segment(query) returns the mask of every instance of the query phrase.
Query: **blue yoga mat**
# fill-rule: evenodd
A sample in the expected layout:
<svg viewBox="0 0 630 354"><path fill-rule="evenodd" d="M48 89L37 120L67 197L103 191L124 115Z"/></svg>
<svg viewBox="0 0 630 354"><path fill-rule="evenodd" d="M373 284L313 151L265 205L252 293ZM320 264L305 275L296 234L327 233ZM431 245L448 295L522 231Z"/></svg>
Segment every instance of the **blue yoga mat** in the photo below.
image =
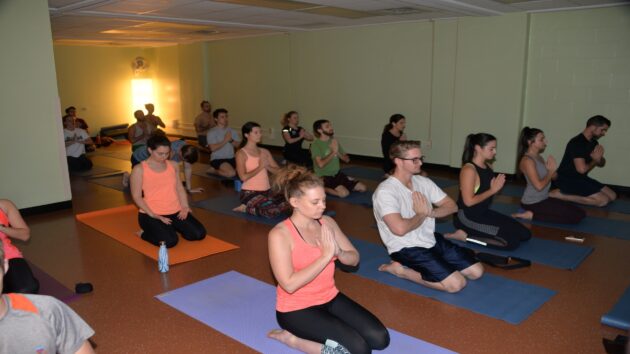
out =
<svg viewBox="0 0 630 354"><path fill-rule="evenodd" d="M519 247L515 250L510 251L491 249L483 246L468 242L453 241L461 246L484 252L505 256L512 256L527 259L533 262L556 268L573 270L577 268L581 263L587 257L592 253L593 249L592 247L573 244L566 242L561 242L534 237L532 237L529 241L521 243ZM451 223L436 223L436 231L442 233L449 233L456 230Z"/></svg>
<svg viewBox="0 0 630 354"><path fill-rule="evenodd" d="M561 224L545 222L521 220L523 222L530 222L538 225L562 229L571 231L588 233L598 235L606 236L626 240L630 240L630 222L626 221L587 216L587 217L577 224ZM519 210L519 205L500 203L494 202L491 207L493 209L504 214L509 215Z"/></svg>
<svg viewBox="0 0 630 354"><path fill-rule="evenodd" d="M361 254L361 263L357 274L384 284L405 290L412 293L431 298L450 305L470 310L476 313L505 321L512 324L519 324L531 315L554 295L555 291L538 286L524 283L488 273L484 274L481 279L469 281L467 286L460 292L453 294L431 289L385 272L377 271L380 264L390 263L390 258L383 246L360 240L352 239L353 244Z"/></svg>
<svg viewBox="0 0 630 354"><path fill-rule="evenodd" d="M226 195L223 196L207 199L200 201L193 202L192 206L223 214L226 215L268 225L275 225L281 222L290 215L285 215L274 218L267 218L234 211L232 209L240 205L240 201L238 195ZM324 215L333 216L336 214L334 211L326 211Z"/></svg>
<svg viewBox="0 0 630 354"><path fill-rule="evenodd" d="M270 330L279 328L275 317L276 291L274 286L268 284L234 271L225 273L157 296L159 300L226 335L262 353L299 353L273 339L268 338L267 334ZM390 346L382 353L394 353L398 354L413 353L445 354L454 352L390 329Z"/></svg>
<svg viewBox="0 0 630 354"><path fill-rule="evenodd" d="M619 301L614 305L613 309L603 316L602 317L601 322L606 325L624 330L630 330L630 287L625 290Z"/></svg>
<svg viewBox="0 0 630 354"><path fill-rule="evenodd" d="M327 195L327 200L332 201L336 201L349 203L369 207L371 208L373 206L372 202L372 198L373 192L371 191L367 191L365 192L352 192L345 198L341 198L331 195Z"/></svg>
<svg viewBox="0 0 630 354"><path fill-rule="evenodd" d="M618 199L604 207L586 206L587 205L575 204L583 208L601 209L613 212L621 213L630 214L630 201L626 200L620 200ZM519 198L522 197L525 187L517 185L505 185L501 191L500 194Z"/></svg>

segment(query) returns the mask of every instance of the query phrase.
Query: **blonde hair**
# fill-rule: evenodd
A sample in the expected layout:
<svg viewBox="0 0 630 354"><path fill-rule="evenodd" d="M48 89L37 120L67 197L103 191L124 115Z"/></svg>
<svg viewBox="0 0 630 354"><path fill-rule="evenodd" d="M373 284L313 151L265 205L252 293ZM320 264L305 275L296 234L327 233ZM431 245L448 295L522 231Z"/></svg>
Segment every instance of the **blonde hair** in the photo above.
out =
<svg viewBox="0 0 630 354"><path fill-rule="evenodd" d="M315 187L323 187L323 181L312 172L301 166L291 164L288 166L281 169L274 175L273 190L277 193L282 193L287 201L292 197L301 197L304 193L302 190Z"/></svg>

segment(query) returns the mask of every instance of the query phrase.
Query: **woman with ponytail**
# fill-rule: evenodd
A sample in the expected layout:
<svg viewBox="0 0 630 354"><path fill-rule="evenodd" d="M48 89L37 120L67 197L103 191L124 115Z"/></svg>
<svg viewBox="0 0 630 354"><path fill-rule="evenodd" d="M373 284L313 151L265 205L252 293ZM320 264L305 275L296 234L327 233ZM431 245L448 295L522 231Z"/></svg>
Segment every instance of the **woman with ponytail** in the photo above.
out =
<svg viewBox="0 0 630 354"><path fill-rule="evenodd" d="M531 232L520 223L507 216L490 209L492 202L493 196L501 190L505 182L505 174L500 174L496 176L488 163L495 159L497 142L495 137L487 133L469 134L465 143L462 159L463 165L460 172L460 191L457 203L459 210L454 219L454 225L458 229L455 233L444 236L450 238L484 244L491 248L512 250L517 248L521 242L531 238Z"/></svg>
<svg viewBox="0 0 630 354"><path fill-rule="evenodd" d="M260 125L254 122L247 122L242 127L242 140L240 148L236 154L236 168L239 178L243 182L240 193L240 199L241 205L233 210L267 218L272 218L283 214L287 214L290 209L289 205L284 199L282 195L274 194L270 188L269 173L275 173L279 167L268 150L258 147L258 143L261 141L262 135Z"/></svg>
<svg viewBox="0 0 630 354"><path fill-rule="evenodd" d="M359 262L359 255L357 251L333 219L323 215L326 207L326 196L322 180L303 167L291 165L277 172L274 187L281 190L293 209L291 216L270 230L268 241L271 268L278 283L277 292L276 317L281 329L270 331L269 336L297 350L307 353L344 353L362 354L386 348L389 343L389 333L382 323L370 312L343 294L336 288L334 279L335 261L355 267Z"/></svg>
<svg viewBox="0 0 630 354"><path fill-rule="evenodd" d="M519 140L518 152L519 170L525 177L527 185L521 200L521 206L526 211L511 216L524 219L566 224L575 224L581 221L585 216L585 212L573 204L549 196L549 191L552 179L556 178L557 163L553 156L548 156L546 161L541 155L548 143L542 130L535 128L524 127L521 132Z"/></svg>
<svg viewBox="0 0 630 354"><path fill-rule="evenodd" d="M386 174L390 174L395 167L393 162L389 156L389 151L392 144L397 141L405 141L407 136L403 133L406 125L406 118L401 114L395 114L390 117L388 124L384 127L381 138L381 147L384 158L383 163L383 169Z"/></svg>
<svg viewBox="0 0 630 354"><path fill-rule="evenodd" d="M295 111L291 111L285 114L284 114L281 123L283 125L282 136L285 141L285 145L283 149L283 156L287 162L303 166L312 167L312 162L309 152L301 147L304 140L309 141L313 141L313 135L306 131L303 127L299 126L299 114Z"/></svg>

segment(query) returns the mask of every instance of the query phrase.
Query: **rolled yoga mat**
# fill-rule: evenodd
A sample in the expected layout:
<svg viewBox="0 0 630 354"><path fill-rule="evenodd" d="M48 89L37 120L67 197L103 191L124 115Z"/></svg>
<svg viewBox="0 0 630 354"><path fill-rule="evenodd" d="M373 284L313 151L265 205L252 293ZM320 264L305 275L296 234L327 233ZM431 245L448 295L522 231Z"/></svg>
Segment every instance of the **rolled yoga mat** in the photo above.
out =
<svg viewBox="0 0 630 354"><path fill-rule="evenodd" d="M613 309L604 315L601 320L602 324L624 330L630 330L630 287L625 290L618 302L614 305Z"/></svg>
<svg viewBox="0 0 630 354"><path fill-rule="evenodd" d="M136 233L141 230L138 221L138 210L135 205L125 205L125 206L85 213L76 215L77 220L139 252L157 261L159 248L140 238ZM190 241L186 240L180 236L177 245L169 249L169 264L173 265L176 264L194 260L214 254L231 250L239 247L208 235L203 240L197 241Z"/></svg>
<svg viewBox="0 0 630 354"><path fill-rule="evenodd" d="M273 339L268 338L267 334L270 330L279 328L275 317L276 294L276 287L234 271L230 271L156 296L159 300L247 346L262 353L286 354L298 352ZM438 346L390 329L390 346L380 353L404 354L408 353L448 354L453 352Z"/></svg>

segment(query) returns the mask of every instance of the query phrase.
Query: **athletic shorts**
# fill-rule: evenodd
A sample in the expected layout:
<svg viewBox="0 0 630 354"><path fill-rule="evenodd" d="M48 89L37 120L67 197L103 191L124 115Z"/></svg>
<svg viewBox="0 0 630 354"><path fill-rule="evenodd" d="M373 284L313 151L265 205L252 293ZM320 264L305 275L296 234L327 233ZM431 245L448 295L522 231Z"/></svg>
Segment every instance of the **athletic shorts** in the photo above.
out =
<svg viewBox="0 0 630 354"><path fill-rule="evenodd" d="M235 158L231 158L229 159L220 159L212 160L211 159L210 164L213 168L218 169L220 168L221 164L226 163L230 164L233 168L236 168L236 163Z"/></svg>
<svg viewBox="0 0 630 354"><path fill-rule="evenodd" d="M399 263L420 273L423 280L430 282L440 282L454 272L463 270L478 262L472 252L447 240L439 233L434 233L435 237L436 243L432 248L414 247L404 248L397 252L390 254L391 259Z"/></svg>
<svg viewBox="0 0 630 354"><path fill-rule="evenodd" d="M334 189L342 184L348 191L352 191L358 182L358 181L347 176L343 172L339 172L334 176L324 176L322 177L324 184L325 188Z"/></svg>

